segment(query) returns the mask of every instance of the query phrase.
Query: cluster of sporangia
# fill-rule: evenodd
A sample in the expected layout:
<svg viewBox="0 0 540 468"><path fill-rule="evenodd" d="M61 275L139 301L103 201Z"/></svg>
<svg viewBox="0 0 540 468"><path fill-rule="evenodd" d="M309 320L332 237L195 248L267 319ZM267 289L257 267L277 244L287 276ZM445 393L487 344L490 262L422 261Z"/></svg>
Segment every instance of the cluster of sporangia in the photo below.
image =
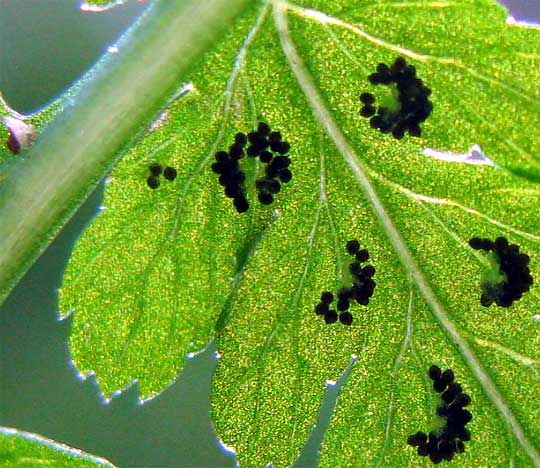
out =
<svg viewBox="0 0 540 468"><path fill-rule="evenodd" d="M155 189L159 187L160 183L160 177L163 173L164 178L170 181L174 181L177 175L177 170L169 166L164 169L160 164L156 163L149 166L150 175L147 179L147 184L151 189Z"/></svg>
<svg viewBox="0 0 540 468"><path fill-rule="evenodd" d="M267 205L272 203L275 195L281 191L281 184L291 181L290 158L286 155L290 149L289 142L283 141L280 132L272 131L267 123L260 122L256 131L247 134L237 133L229 151L220 151L215 154L216 162L212 164L212 171L219 175L219 182L225 189L225 195L233 199L233 203L239 214L250 209L244 184L246 177L238 162L245 156L258 157L261 163L266 164L264 175L255 181L260 203ZM427 97L432 93L416 75L415 67L407 64L401 56L389 67L381 62L377 67L377 72L370 75L368 80L375 85L394 85L398 93L399 104L397 110L375 106L375 96L369 93L362 93L360 99L364 105L360 112L362 116L370 118L370 125L384 133L392 133L394 138L401 139L407 130L411 136L421 136L420 123L426 120L434 107ZM455 454L465 452L464 442L470 441L470 431L465 427L472 419L472 414L466 408L471 402L470 396L463 392L460 384L454 381L454 373L449 368L443 372L438 366L432 365L427 373L433 381L433 389L441 395L442 403L437 408L437 415L445 421L444 427L427 433L420 431L408 437L407 444L416 448L419 455L424 457L428 456L435 465L445 460L451 461ZM494 303L503 307L508 307L530 289L533 281L529 268L529 256L519 252L519 246L510 243L502 236L493 241L475 237L468 242L473 249L493 252L498 260L499 271L505 279L496 284L482 283L481 304L487 307ZM322 315L327 325L338 321L345 325L352 325L353 317L349 310L352 300L362 305L368 304L376 285L373 279L375 268L371 265L361 265L370 259L367 249L361 249L358 240L349 240L346 245L346 250L355 260L348 265L353 285L338 290L336 310L330 309L335 295L329 291L322 292L320 303L314 308L317 315ZM152 164L147 182L150 188L155 189L160 185L160 175L173 182L178 172L172 167L163 168L158 164Z"/></svg>
<svg viewBox="0 0 540 468"><path fill-rule="evenodd" d="M370 118L370 126L384 133L391 133L395 139L402 139L407 130L411 136L419 137L421 133L420 125L432 113L433 105L428 98L431 93L430 89L423 84L422 80L416 77L416 70L414 66L407 64L404 58L398 57L390 67L383 63L378 64L376 73L371 74L368 78L372 85L381 85L394 86L398 94L397 110L382 106L375 108L375 95L365 92L360 95L360 100L364 104L360 112L363 117Z"/></svg>
<svg viewBox="0 0 540 468"><path fill-rule="evenodd" d="M266 206L274 201L274 195L280 192L281 188L280 181L286 183L291 180L292 174L289 168L290 158L285 155L289 152L290 146L288 142L282 140L281 132L272 131L268 124L260 122L256 131L247 134L237 133L235 137L235 141L229 148L229 152L223 151L217 152L215 156L216 162L212 164L212 171L219 175L219 182L225 189L225 195L233 200L233 204L239 213L245 212L249 209L249 205L244 184L245 180L245 174L240 167L239 161L246 155L250 157L258 157L261 163L266 164L265 175L256 180L256 187L259 201Z"/></svg>
<svg viewBox="0 0 540 468"><path fill-rule="evenodd" d="M496 257L500 274L505 278L498 283L492 284L486 281L482 285L481 305L488 307L495 302L498 306L505 307L510 307L514 301L519 300L530 288L533 282L528 265L530 260L529 256L519 251L519 246L515 244L509 244L506 238L502 237L498 237L494 242L488 239L483 239L475 237L469 241L469 245L476 250L483 250L487 252L493 252Z"/></svg>
<svg viewBox="0 0 540 468"><path fill-rule="evenodd" d="M456 453L463 453L465 449L464 442L470 440L470 431L465 427L472 419L472 414L464 408L470 404L471 400L468 394L462 392L462 388L460 384L454 381L454 374L452 370L448 369L442 372L438 366L433 365L429 369L428 373L433 382L433 387L436 392L440 393L443 403L437 407L437 415L446 420L445 426L437 431L432 431L428 434L420 431L408 437L407 443L413 447L417 447L417 451L420 456L428 456L433 463L437 464L444 460L451 461Z"/></svg>
<svg viewBox="0 0 540 468"><path fill-rule="evenodd" d="M372 265L360 266L369 259L369 252L365 249L360 249L360 243L356 240L351 240L346 243L346 248L349 254L355 257L355 260L348 266L353 280L353 285L350 287L343 287L339 290L337 295L338 299L336 307L337 311L329 308L334 299L333 293L326 291L321 294L321 301L315 308L316 315L323 315L324 319L327 324L335 323L338 319L343 325L351 325L353 320L352 314L348 310L352 300L362 305L367 305L370 298L373 294L376 283L372 278L375 273L375 269Z"/></svg>

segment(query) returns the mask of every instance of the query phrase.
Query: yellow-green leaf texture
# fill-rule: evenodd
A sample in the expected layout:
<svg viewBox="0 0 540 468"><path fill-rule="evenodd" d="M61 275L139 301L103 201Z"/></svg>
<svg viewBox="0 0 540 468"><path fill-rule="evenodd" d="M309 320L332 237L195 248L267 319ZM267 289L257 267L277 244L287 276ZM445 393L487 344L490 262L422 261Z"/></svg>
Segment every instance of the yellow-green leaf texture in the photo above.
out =
<svg viewBox="0 0 540 468"><path fill-rule="evenodd" d="M8 428L0 428L0 465L4 468L32 468L44 466L52 466L56 468L89 468L101 466L113 467L114 466L102 458L94 457L79 450L68 447L37 435Z"/></svg>
<svg viewBox="0 0 540 468"><path fill-rule="evenodd" d="M473 401L472 439L452 464L465 467L540 466L536 368L540 355L539 324L532 319L540 296L536 286L509 309L480 307L480 278L487 262L466 244L471 237L506 237L531 256L531 273L537 282L540 227L538 216L539 91L540 31L506 25L506 12L492 0L421 1L322 1L253 3L218 47L199 61L187 87L112 171L106 187L104 209L80 239L67 270L62 291L62 311L76 310L71 341L75 362L82 371L94 370L107 394L138 378L144 397L159 392L178 375L185 352L199 350L215 335L222 358L213 383L213 416L219 436L236 450L242 467L289 466L295 461L315 421L326 379L336 379L354 354L359 357L339 401L320 456L322 467L414 467L430 465L405 444L409 433L429 430L437 401L425 373L430 364L451 367ZM269 208L257 203L253 181L263 169L253 160L245 161L251 209L238 215L210 169L215 151L229 147L237 131L251 131L263 119L290 141L293 177ZM396 140L371 129L367 120L359 116L361 91L382 93L366 80L379 62L390 63L403 55L433 92L434 112L423 125L422 137ZM353 306L353 326L327 325L313 311L322 290L335 290L347 281L345 242L354 237L369 249L378 287L368 306ZM464 154L476 143L497 165L486 166L441 162L421 154L424 148ZM178 178L152 190L145 184L150 162L177 167Z"/></svg>

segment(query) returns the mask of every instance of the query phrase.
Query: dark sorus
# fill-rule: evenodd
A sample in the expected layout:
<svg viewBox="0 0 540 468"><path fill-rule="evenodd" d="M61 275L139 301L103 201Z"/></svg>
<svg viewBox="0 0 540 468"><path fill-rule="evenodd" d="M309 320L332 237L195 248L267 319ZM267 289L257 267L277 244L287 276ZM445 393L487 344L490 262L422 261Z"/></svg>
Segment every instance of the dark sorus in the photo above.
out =
<svg viewBox="0 0 540 468"><path fill-rule="evenodd" d="M398 57L391 66L381 63L377 67L377 71L368 77L370 83L374 85L383 85L391 88L393 93L386 101L377 106L375 96L367 92L360 93L360 100L363 105L360 111L360 115L370 119L370 126L384 133L391 133L394 138L401 139L407 131L412 136L420 137L421 133L420 124L426 120L432 111L433 105L428 98L432 91L424 85L423 81L416 76L416 67L408 65L403 57Z"/></svg>
<svg viewBox="0 0 540 468"><path fill-rule="evenodd" d="M176 179L177 173L176 169L173 169L175 168L169 166L164 169L163 174L164 178L170 181L174 181Z"/></svg>
<svg viewBox="0 0 540 468"><path fill-rule="evenodd" d="M465 408L470 404L471 400L469 395L463 392L461 385L455 381L455 377L453 371L449 369L442 371L439 366L433 365L428 369L428 374L432 381L434 390L441 395L441 402L437 407L436 411L439 423L438 427L428 433L420 431L409 436L406 444L417 448L418 455L429 458L435 464L440 464L443 460L451 461L455 455L465 451L464 443L470 440L470 431L465 427L473 418L471 413Z"/></svg>
<svg viewBox="0 0 540 468"><path fill-rule="evenodd" d="M154 175L150 175L147 179L147 184L151 189L155 189L159 187L160 183L159 177Z"/></svg>
<svg viewBox="0 0 540 468"><path fill-rule="evenodd" d="M481 306L488 307L494 303L502 307L510 307L514 301L519 300L527 290L528 292L533 282L529 267L528 267L530 260L529 256L520 252L520 247L515 244L509 244L508 240L503 237L499 237L494 241L475 237L469 240L469 244L473 249L488 252L491 257L493 266L484 276L481 283L482 293L480 299Z"/></svg>
<svg viewBox="0 0 540 468"><path fill-rule="evenodd" d="M162 174L163 170L163 167L158 163L154 163L149 166L149 168L150 174L154 176L158 176Z"/></svg>
<svg viewBox="0 0 540 468"><path fill-rule="evenodd" d="M320 301L315 308L315 314L323 316L326 323L329 324L339 321L344 325L350 326L353 321L353 316L349 310L351 303L356 301L358 304L367 305L374 291L376 284L372 278L375 273L375 268L371 265L361 265L369 259L369 254L367 250L360 248L360 243L356 240L349 240L346 245L346 250L354 259L349 265L349 271L352 281L351 286L343 286L337 293L335 298L333 293L329 291L325 291L321 295ZM335 309L330 308L332 303L337 298Z"/></svg>
<svg viewBox="0 0 540 468"><path fill-rule="evenodd" d="M164 169L159 163L152 163L149 167L150 174L147 179L147 185L152 189L157 189L160 185L160 176L163 175L165 179L170 181L174 181L177 175L177 170L169 166Z"/></svg>
<svg viewBox="0 0 540 468"><path fill-rule="evenodd" d="M237 156L238 152L236 151L232 154L224 151L220 151L215 154L215 161L212 165L212 171L219 175L219 183L224 187L225 195L233 200L233 204L239 213L246 212L249 206L246 196L244 184L245 178L245 174L238 163L243 154ZM233 146L237 145L242 147L242 154L245 143L235 143Z"/></svg>
<svg viewBox="0 0 540 468"><path fill-rule="evenodd" d="M147 184L151 189L155 189L159 187L160 183L160 179L159 178L163 171L163 169L161 165L157 163L154 163L149 166L149 170L150 174L147 179Z"/></svg>
<svg viewBox="0 0 540 468"><path fill-rule="evenodd" d="M281 192L281 183L288 183L292 178L292 174L289 168L291 160L287 155L290 149L289 143L283 140L280 132L272 130L267 123L260 122L256 130L247 134L239 133L235 135L234 143L229 147L229 151L219 151L215 156L216 161L212 165L212 171L220 175L219 182L225 189L225 195L233 200L233 204L239 213L249 210L249 203L247 199L245 185L245 174L240 166L240 160L246 156L259 159L265 166L264 175L256 180L255 186L259 202L264 205L272 204L277 193Z"/></svg>

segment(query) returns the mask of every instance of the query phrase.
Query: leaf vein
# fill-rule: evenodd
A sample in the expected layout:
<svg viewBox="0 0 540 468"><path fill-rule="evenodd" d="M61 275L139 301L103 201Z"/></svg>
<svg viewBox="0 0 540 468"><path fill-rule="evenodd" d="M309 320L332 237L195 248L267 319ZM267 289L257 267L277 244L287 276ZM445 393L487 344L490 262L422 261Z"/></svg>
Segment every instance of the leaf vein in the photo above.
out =
<svg viewBox="0 0 540 468"><path fill-rule="evenodd" d="M424 297L434 317L463 357L479 383L527 454L535 467L540 467L540 454L528 437L489 375L483 368L466 341L439 302L402 237L396 228L367 176L362 163L334 120L296 48L290 34L286 12L289 6L278 0L273 0L274 19L284 52L290 67L316 118L327 133L351 169L359 185L364 192L403 265L410 273L419 290Z"/></svg>
<svg viewBox="0 0 540 468"><path fill-rule="evenodd" d="M411 344L413 332L413 288L411 283L410 286L409 302L407 310L404 336L400 350L395 360L391 375L392 387L386 417L384 439L381 449L375 468L379 468L382 464L390 442L391 428L394 412L394 401L397 384L397 375L402 363L403 359Z"/></svg>

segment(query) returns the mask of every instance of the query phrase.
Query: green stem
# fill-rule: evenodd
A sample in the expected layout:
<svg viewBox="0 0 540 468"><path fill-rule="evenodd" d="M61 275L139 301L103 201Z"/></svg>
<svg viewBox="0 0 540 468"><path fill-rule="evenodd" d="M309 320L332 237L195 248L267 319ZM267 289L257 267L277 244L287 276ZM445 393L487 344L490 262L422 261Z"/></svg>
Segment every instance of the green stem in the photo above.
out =
<svg viewBox="0 0 540 468"><path fill-rule="evenodd" d="M70 217L116 161L122 149L152 119L178 86L186 80L193 65L202 54L223 35L233 20L249 2L245 0L155 0L144 14L118 43L119 53L106 55L88 74L77 87L74 95L65 101L62 110L39 136L36 142L10 170L0 188L0 303Z"/></svg>

